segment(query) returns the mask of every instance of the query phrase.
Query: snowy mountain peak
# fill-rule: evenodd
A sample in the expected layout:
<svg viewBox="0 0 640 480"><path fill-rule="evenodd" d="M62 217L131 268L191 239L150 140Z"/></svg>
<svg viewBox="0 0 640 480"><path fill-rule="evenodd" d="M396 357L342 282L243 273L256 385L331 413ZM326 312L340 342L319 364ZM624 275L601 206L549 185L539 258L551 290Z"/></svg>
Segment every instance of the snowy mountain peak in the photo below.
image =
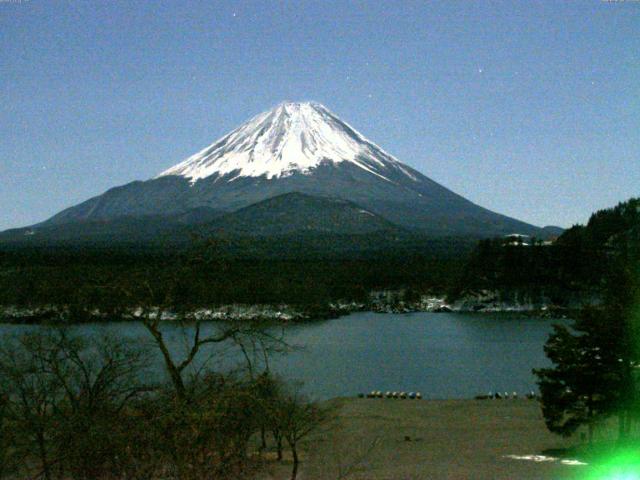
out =
<svg viewBox="0 0 640 480"><path fill-rule="evenodd" d="M398 161L371 142L320 104L315 102L284 102L272 109L258 115L209 146L175 166L161 173L158 177L174 175L189 178L192 183L216 174L231 181L241 177L257 177L264 176L269 179L289 176L295 173L309 174L324 161L336 164L349 162L373 174L386 180L385 171L389 168L399 169L411 176Z"/></svg>
<svg viewBox="0 0 640 480"><path fill-rule="evenodd" d="M60 234L83 236L87 222L98 221L95 240L121 234L129 241L131 221L163 223L162 232L179 232L186 225L198 225L202 232L233 231L233 225L242 225L235 233L261 236L266 231L289 232L324 232L322 238L332 238L336 225L344 231L363 232L360 219L371 216L369 227L387 229L390 225L432 236L499 236L515 231L540 237L540 229L492 212L474 204L390 156L323 106L313 102L285 102L253 118L206 148L153 179L143 182L134 182L115 188L59 213L33 230L38 231L44 225L76 225ZM323 223L309 223L307 216L317 208ZM139 234L156 238L145 222ZM332 206L336 201L350 204L349 211ZM103 221L113 221L112 230L102 230ZM354 220L357 230L343 230L345 225L353 225ZM290 194L306 196L298 203ZM399 238L393 226L393 246ZM274 203L264 201L280 198Z"/></svg>

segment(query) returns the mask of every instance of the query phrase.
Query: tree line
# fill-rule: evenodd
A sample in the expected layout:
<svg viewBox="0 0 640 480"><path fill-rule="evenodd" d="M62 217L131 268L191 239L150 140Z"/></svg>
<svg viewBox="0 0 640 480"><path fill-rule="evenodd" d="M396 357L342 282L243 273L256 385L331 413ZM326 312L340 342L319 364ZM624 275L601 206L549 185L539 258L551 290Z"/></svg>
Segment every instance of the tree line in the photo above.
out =
<svg viewBox="0 0 640 480"><path fill-rule="evenodd" d="M329 418L330 411L303 397L298 386L284 382L273 375L268 366L269 355L287 350L283 338L260 327L233 324L217 325L215 331L203 335L200 324L184 325L183 333L190 343L186 352L174 352L166 342L162 324L150 315L143 322L153 340L151 349L145 349L121 338L80 336L67 329L47 327L3 339L0 351L0 478L87 479L135 478L162 479L250 478L265 468L267 449L276 450L278 460L282 460L285 448L290 451L292 459L291 479L295 479L298 471L300 442ZM219 371L213 368L206 344L229 344L242 351L245 362L241 369ZM159 352L167 375L158 377L150 368L151 356Z"/></svg>
<svg viewBox="0 0 640 480"><path fill-rule="evenodd" d="M545 352L552 363L552 367L534 370L540 385L542 409L547 426L553 432L566 436L573 434L581 427L586 427L589 443L593 440L595 430L613 416L618 418L618 442L625 445L630 441L634 426L640 419L640 201L633 200L606 211L595 213L588 225L568 232L569 241L583 246L588 252L598 251L598 256L584 266L600 270L600 282L603 301L600 305L584 308L570 325L556 325L545 346Z"/></svg>
<svg viewBox="0 0 640 480"><path fill-rule="evenodd" d="M147 245L119 245L81 246L66 245L17 246L5 245L0 248L0 305L33 308L50 305L65 306L66 320L82 321L90 310L99 309L115 319L122 310L139 304L147 293L140 285L150 284L155 289L172 289L175 306L209 307L228 304L287 304L324 314L329 303L341 300L367 303L371 291L403 289L415 293L447 294L452 301L471 290L485 289L500 292L506 297L523 294L562 306L600 299L602 280L607 274L613 240L640 223L639 199L632 199L613 208L594 213L586 225L577 225L567 230L551 246L534 241L528 247L506 247L504 238L478 240L470 238L415 239L392 248L376 248L375 238L368 245L362 237L354 250L332 252L330 239L322 238L322 249L306 238L267 238L263 239L195 238L189 246L165 248ZM113 295L113 288L130 283L129 295ZM182 274L178 289L172 280Z"/></svg>
<svg viewBox="0 0 640 480"><path fill-rule="evenodd" d="M622 240L640 227L640 199L631 199L612 208L595 212L590 218L586 225L576 225L565 231L551 244L546 244L535 239L527 239L528 246L512 246L503 238L486 239L479 241L452 286L450 294L454 298L470 290L485 289L499 292L508 297L516 293L562 306L584 303L598 303L602 298L604 281L612 270L612 259Z"/></svg>
<svg viewBox="0 0 640 480"><path fill-rule="evenodd" d="M321 313L325 312L328 304L339 300L367 302L372 290L408 288L418 291L445 291L456 277L464 261L464 253L471 249L467 246L450 254L427 252L407 253L388 251L369 256L349 258L291 258L247 257L229 253L217 238L197 241L187 250L128 250L117 247L93 249L57 248L21 248L0 250L0 306L14 306L27 309L53 305L65 307L67 319L76 322L86 319L88 313L97 308L115 319L123 310L143 304L148 293L146 285L173 297L173 308L196 307L210 307L232 304L286 304ZM121 294L124 286L127 291L126 295Z"/></svg>

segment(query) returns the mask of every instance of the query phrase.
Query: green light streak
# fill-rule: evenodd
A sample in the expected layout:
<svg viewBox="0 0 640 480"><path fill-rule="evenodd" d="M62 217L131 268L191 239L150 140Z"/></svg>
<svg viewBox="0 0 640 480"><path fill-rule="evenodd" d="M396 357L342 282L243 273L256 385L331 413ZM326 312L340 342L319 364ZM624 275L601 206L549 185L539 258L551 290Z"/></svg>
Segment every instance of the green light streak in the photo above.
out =
<svg viewBox="0 0 640 480"><path fill-rule="evenodd" d="M640 450L636 448L616 452L609 457L601 459L592 465L587 476L583 480L640 480Z"/></svg>

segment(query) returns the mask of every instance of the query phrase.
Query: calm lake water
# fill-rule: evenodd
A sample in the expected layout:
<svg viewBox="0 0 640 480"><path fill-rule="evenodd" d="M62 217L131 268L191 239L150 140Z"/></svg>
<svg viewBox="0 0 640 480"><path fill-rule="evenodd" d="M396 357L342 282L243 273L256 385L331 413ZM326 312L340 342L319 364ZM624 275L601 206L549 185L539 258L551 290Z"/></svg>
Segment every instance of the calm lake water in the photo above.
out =
<svg viewBox="0 0 640 480"><path fill-rule="evenodd" d="M348 396L373 390L420 391L425 398L468 398L491 391L524 393L537 388L531 369L550 365L542 350L553 323L563 323L555 320L482 314L416 313L408 314L381 314L364 312L326 321L285 328L286 342L302 348L283 356L275 356L270 361L272 370L286 378L304 381L304 390L312 397L322 399L339 396ZM149 345L149 335L138 322L115 322L114 323L81 325L74 328L91 337L102 332L132 339L142 345ZM182 329L166 323L166 336L175 352L187 348ZM226 355L218 355L211 361L221 369L241 359L237 351L227 351ZM16 326L0 324L0 334L41 327ZM162 374L162 364L157 357L157 374Z"/></svg>

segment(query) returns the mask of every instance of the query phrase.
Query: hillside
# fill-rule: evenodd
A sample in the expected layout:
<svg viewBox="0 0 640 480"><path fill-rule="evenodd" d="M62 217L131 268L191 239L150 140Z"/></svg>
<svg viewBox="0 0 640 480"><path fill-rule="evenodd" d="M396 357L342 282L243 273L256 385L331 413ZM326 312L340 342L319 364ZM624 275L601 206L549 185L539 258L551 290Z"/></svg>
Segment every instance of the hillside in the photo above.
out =
<svg viewBox="0 0 640 480"><path fill-rule="evenodd" d="M296 192L292 192L262 201L229 214L223 215L205 227L213 232L222 231L228 234L255 236L280 236L294 233L309 232L341 234L362 234L383 231L399 234L406 234L407 232L381 217L360 207L354 203L339 199L316 197Z"/></svg>
<svg viewBox="0 0 640 480"><path fill-rule="evenodd" d="M633 268L640 258L640 199L633 198L614 207L595 212L586 225L577 225L565 231L551 245L531 239L528 245L510 245L502 238L480 241L473 253L451 297L456 298L482 290L493 292L498 301L511 302L515 301L576 307L586 303L599 303L605 282L626 268Z"/></svg>

